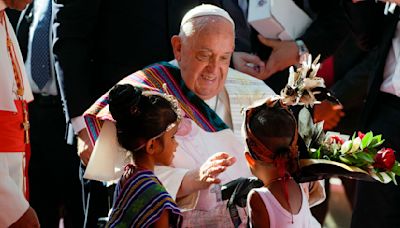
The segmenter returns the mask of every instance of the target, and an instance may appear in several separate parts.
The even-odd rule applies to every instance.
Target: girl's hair
[[[115,85],[109,93],[109,110],[116,123],[118,143],[124,148],[132,152],[136,151],[142,148],[147,142],[150,139],[158,136],[165,132],[169,126],[178,120],[178,114],[177,107],[173,105],[170,101],[160,94],[153,93],[144,95],[142,89],[129,84]]]
[[[259,150],[255,148],[251,153],[263,161],[264,160],[272,161],[275,165],[282,173],[287,172],[291,173],[295,171],[297,167],[296,163],[297,149],[296,143],[297,133],[297,126],[296,121],[292,113],[288,110],[286,106],[282,105],[280,99],[271,105],[264,104],[255,108],[248,120],[249,127],[253,136],[256,137],[255,142],[263,144],[261,148],[266,148]]]

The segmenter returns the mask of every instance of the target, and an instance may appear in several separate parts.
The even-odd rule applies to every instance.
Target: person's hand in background
[[[261,74],[264,72],[265,68],[265,63],[256,55],[244,52],[234,52],[232,56],[232,60],[234,68],[239,71],[250,75],[257,78],[261,79]]]
[[[298,64],[300,60],[299,57],[299,51],[295,41],[284,41],[276,40],[265,38],[258,34],[258,38],[261,43],[271,48],[272,48],[272,52],[266,62],[265,66],[265,70],[262,74],[260,79],[264,80],[268,78],[275,73],[283,70],[293,65]]]
[[[345,114],[343,111],[343,105],[333,104],[327,101],[324,101],[320,104],[318,104],[314,106],[314,122],[317,122],[324,121],[324,130],[330,130],[337,126],[341,119]]]

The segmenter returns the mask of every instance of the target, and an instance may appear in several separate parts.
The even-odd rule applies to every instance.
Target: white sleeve
[[[178,168],[166,166],[155,166],[155,174],[160,180],[169,193],[177,202],[178,206],[182,209],[192,209],[196,206],[200,192],[196,192],[185,197],[180,198],[177,200],[176,196],[184,177],[189,170],[188,169]]]
[[[7,157],[0,153],[0,212],[1,210],[0,217],[0,227],[7,227],[16,222],[26,211],[29,207],[29,204],[25,198],[21,190],[11,178],[9,174],[8,161]]]
[[[73,128],[75,134],[77,134],[83,129],[86,127],[84,117],[82,116],[77,116],[79,117],[75,117],[71,119],[72,128]]]

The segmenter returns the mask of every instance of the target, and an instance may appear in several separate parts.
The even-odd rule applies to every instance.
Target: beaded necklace
[[[269,183],[265,185],[268,189],[270,185],[276,182],[281,182],[281,185],[284,190],[285,198],[287,202],[290,212],[292,221],[291,222],[293,225],[294,221],[294,217],[292,211],[291,204],[290,206],[289,198],[287,182],[289,180],[293,180],[293,177],[289,176],[290,175],[286,175],[282,177],[273,178]]]

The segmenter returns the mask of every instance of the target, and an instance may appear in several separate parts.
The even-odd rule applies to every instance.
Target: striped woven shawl
[[[169,210],[171,226],[175,227],[179,225],[180,210],[172,198],[152,171],[146,170],[138,171],[128,179],[121,188],[121,183],[118,183],[115,193],[115,201],[107,227],[148,227],[158,220],[164,210]]]
[[[207,132],[214,132],[229,128],[205,102],[186,87],[180,73],[180,69],[166,62],[161,62],[150,66],[149,66],[142,70],[134,73],[121,80],[118,84],[123,84],[127,83],[144,88],[144,89],[165,92],[174,95],[177,99],[180,105],[180,108],[185,112],[185,117],[191,119]],[[87,127],[93,143],[95,142],[99,134],[103,120],[113,120],[108,109],[108,93],[106,93],[91,106],[84,114]],[[163,85],[166,85],[166,91],[164,91]]]

